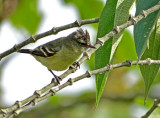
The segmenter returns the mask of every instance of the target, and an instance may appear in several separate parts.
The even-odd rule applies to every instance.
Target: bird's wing
[[[61,46],[53,47],[47,47],[42,45],[42,46],[37,47],[36,49],[32,50],[31,54],[38,56],[47,57],[53,56],[55,54],[61,49]]]
[[[32,50],[33,49],[21,49],[16,52],[31,54],[37,56],[45,57],[49,57],[54,55],[59,51],[61,50],[63,43],[64,45],[63,39],[66,37],[62,37],[60,38],[59,38],[55,40],[49,42],[45,44],[41,45],[36,48]]]
[[[33,50],[32,49],[31,54],[38,56],[47,57],[49,57],[55,55],[62,47],[62,43],[63,45],[62,40],[65,38],[63,37],[58,39],[57,39],[49,42],[40,46],[39,46]]]

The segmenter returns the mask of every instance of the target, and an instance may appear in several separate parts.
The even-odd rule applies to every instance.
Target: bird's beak
[[[90,44],[86,46],[89,48],[96,48],[96,47]]]

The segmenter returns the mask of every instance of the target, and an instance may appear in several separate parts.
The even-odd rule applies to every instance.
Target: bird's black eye
[[[82,39],[86,42],[87,41],[86,37],[82,36]]]

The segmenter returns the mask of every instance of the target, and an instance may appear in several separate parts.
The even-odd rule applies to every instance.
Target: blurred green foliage
[[[20,117],[27,118],[70,118],[85,118],[83,117],[92,118],[132,118],[129,108],[131,107],[133,99],[121,99],[114,101],[112,101],[112,98],[108,98],[105,96],[103,96],[103,100],[102,101],[99,105],[97,109],[95,111],[95,92],[86,92],[77,96],[56,96],[52,97],[44,104],[42,104],[38,107],[37,107],[30,111],[30,113],[23,113],[21,114],[17,117],[15,118],[22,118]],[[59,102],[56,101],[58,100]],[[123,109],[122,107],[123,105]]]
[[[103,2],[101,1],[103,0],[64,0],[62,1],[66,4],[64,5],[69,4],[70,4],[74,5],[77,9],[77,11],[79,15],[80,19],[87,19],[99,17],[101,13],[104,6]],[[90,24],[96,28],[98,27],[98,24]]]
[[[88,19],[92,18],[99,17],[103,8],[103,6],[104,6],[102,1],[98,0],[63,0],[66,4],[70,4],[69,3],[74,5],[77,9],[81,19]]]
[[[6,20],[12,24],[14,28],[19,29],[17,30],[23,33],[24,30],[30,34],[35,34],[40,24],[40,22],[42,17],[42,13],[41,15],[38,9],[38,1],[36,0],[0,0],[0,32],[1,30],[1,24],[5,22],[2,22]],[[1,60],[0,63],[0,80],[2,79],[4,70],[7,65],[12,59],[15,56],[13,55],[9,55],[5,60]],[[0,84],[0,105],[3,104],[2,97],[4,93],[3,90],[4,92],[3,87],[2,89]]]
[[[137,58],[135,49],[133,36],[131,34],[128,30],[125,30],[123,34],[123,36],[120,43],[119,44],[119,45],[115,53],[116,53],[114,59],[113,58],[114,62],[115,63],[119,63],[123,61],[125,61],[129,59],[132,60],[136,60]]]
[[[13,13],[10,18],[11,23],[17,28],[21,31],[21,30],[24,31],[21,29],[25,29],[30,35],[35,34],[40,24],[40,23],[42,16],[38,10],[38,3],[37,5],[38,1],[36,0],[22,0],[18,2],[20,3],[19,4],[16,9]]]

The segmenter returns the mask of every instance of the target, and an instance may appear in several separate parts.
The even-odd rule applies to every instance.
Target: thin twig
[[[148,118],[155,109],[159,107],[160,101],[160,99],[156,99],[155,98],[154,103],[150,109],[149,109],[145,115],[140,118]]]
[[[61,31],[75,27],[79,27],[86,24],[96,23],[99,22],[99,18],[92,18],[94,19],[82,20],[76,20],[75,22],[62,26],[58,27],[54,27],[50,30],[39,34],[33,35],[29,38],[23,42],[18,44],[16,44],[11,48],[4,52],[0,54],[0,60],[6,56],[7,56],[21,48],[26,45],[30,43],[31,43],[35,42],[41,38],[46,37],[50,35],[56,34]]]
[[[135,61],[132,61],[128,60],[124,62],[116,64],[112,64],[114,65],[109,64],[106,66],[102,68],[91,71],[87,71],[83,74],[77,77],[72,79],[68,79],[68,81],[63,84],[59,86],[54,89],[50,89],[50,91],[44,95],[40,97],[35,99],[29,103],[18,109],[14,111],[14,113],[7,117],[10,118],[11,118],[15,116],[20,115],[18,114],[32,107],[39,102],[46,99],[51,96],[53,96],[59,91],[63,89],[68,86],[72,85],[76,82],[83,79],[91,77],[91,76],[96,74],[101,73],[108,71],[110,71],[117,68],[124,67],[129,67],[133,65],[147,65],[158,64],[158,65],[160,64],[160,60],[152,60],[149,58],[145,60],[140,60],[139,62]],[[156,100],[155,103],[148,114],[153,112],[154,109],[157,108],[160,101]],[[142,118],[146,118],[148,117],[144,117]]]
[[[160,9],[160,1],[158,4],[151,8],[149,8],[149,9],[142,12],[137,16],[131,19],[125,23],[119,26],[117,26],[111,31],[103,37],[98,39],[97,43],[95,45],[96,49],[91,49],[84,53],[83,57],[79,60],[79,64],[81,64],[86,60],[90,58],[91,54],[93,54],[99,47],[103,46],[104,42],[108,40],[109,38],[114,36],[114,35],[118,33],[124,29],[132,25],[134,25],[139,21],[144,18],[151,13],[155,11]],[[36,91],[35,94],[34,94],[28,98],[30,98],[34,98],[33,99],[29,101],[27,97],[27,99],[26,99],[22,101],[26,101],[24,102],[20,101],[16,103],[12,106],[8,108],[4,109],[1,109],[1,112],[0,117],[5,116],[12,112],[22,108],[23,105],[31,101],[34,101],[34,99],[38,99],[43,93],[47,91],[51,88],[57,84],[53,83],[55,82],[51,83],[40,90]],[[62,79],[64,78],[71,73],[76,71],[76,68],[71,68],[69,69],[59,77],[63,78]],[[67,84],[71,83],[70,82],[62,85],[66,85],[65,86],[61,86],[62,88],[68,85]],[[144,14],[145,12],[145,16]],[[21,104],[18,104],[19,103]]]

